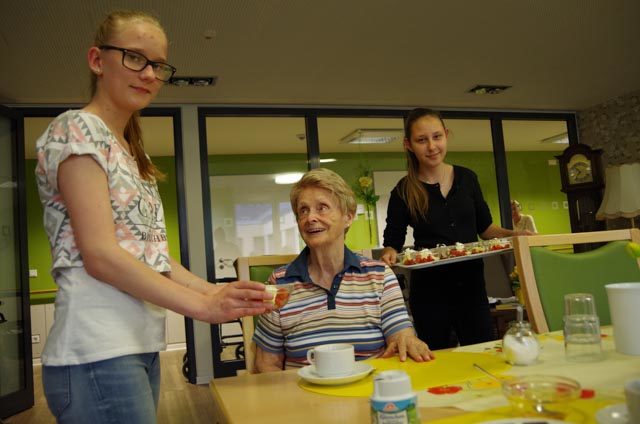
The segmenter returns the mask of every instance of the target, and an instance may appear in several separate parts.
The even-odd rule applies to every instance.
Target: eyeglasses
[[[176,68],[168,64],[162,62],[152,61],[140,53],[130,50],[110,45],[103,45],[98,47],[102,50],[116,50],[122,52],[122,64],[124,67],[133,71],[139,72],[143,70],[149,65],[151,65],[153,71],[156,79],[165,82],[169,81],[176,71]]]

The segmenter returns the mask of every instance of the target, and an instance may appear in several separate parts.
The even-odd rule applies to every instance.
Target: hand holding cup
[[[287,283],[289,284],[266,285],[265,291],[271,295],[271,299],[265,300],[265,302],[270,303],[274,306],[274,309],[281,309],[289,300],[291,292],[295,289],[295,283]]]

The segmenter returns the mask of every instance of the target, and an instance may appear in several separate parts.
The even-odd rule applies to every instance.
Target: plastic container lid
[[[390,370],[388,371],[382,371],[374,377],[374,398],[395,398],[413,395],[410,378],[405,371],[397,370]]]

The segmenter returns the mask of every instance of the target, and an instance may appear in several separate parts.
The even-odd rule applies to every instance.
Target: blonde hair
[[[130,118],[125,127],[124,134],[125,139],[130,143],[133,155],[137,163],[140,175],[143,179],[150,180],[155,179],[163,181],[166,177],[151,161],[144,151],[144,144],[142,138],[142,132],[140,124],[140,117],[139,112],[135,111]],[[97,30],[94,39],[94,46],[99,47],[109,43],[114,34],[118,33],[126,23],[138,21],[149,23],[157,27],[164,33],[164,30],[158,19],[142,11],[117,10],[112,12],[102,21]],[[97,90],[97,75],[91,71],[90,78],[90,91],[92,98]]]
[[[409,150],[405,149],[407,164],[407,176],[401,180],[398,186],[398,193],[407,205],[410,214],[413,219],[426,218],[429,207],[429,198],[427,190],[419,179],[419,168],[420,164],[415,154]],[[446,130],[446,127],[439,112],[431,109],[423,108],[416,108],[409,113],[405,121],[405,138],[410,142],[413,124],[418,120],[424,117],[430,117],[437,118]]]
[[[293,185],[290,194],[290,203],[296,218],[298,217],[297,204],[301,193],[304,189],[312,187],[324,189],[330,192],[334,196],[337,201],[341,211],[345,215],[349,213],[355,215],[357,205],[355,196],[352,190],[342,177],[336,173],[326,168],[316,168],[305,173],[301,179]]]

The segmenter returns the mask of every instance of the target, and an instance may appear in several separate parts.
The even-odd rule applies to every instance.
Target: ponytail
[[[128,121],[124,131],[124,137],[130,145],[132,150],[133,156],[137,163],[139,172],[142,178],[146,180],[156,179],[162,181],[166,178],[166,175],[159,170],[152,162],[145,152],[142,139],[142,131],[140,125],[140,119],[139,112],[136,111]]]

